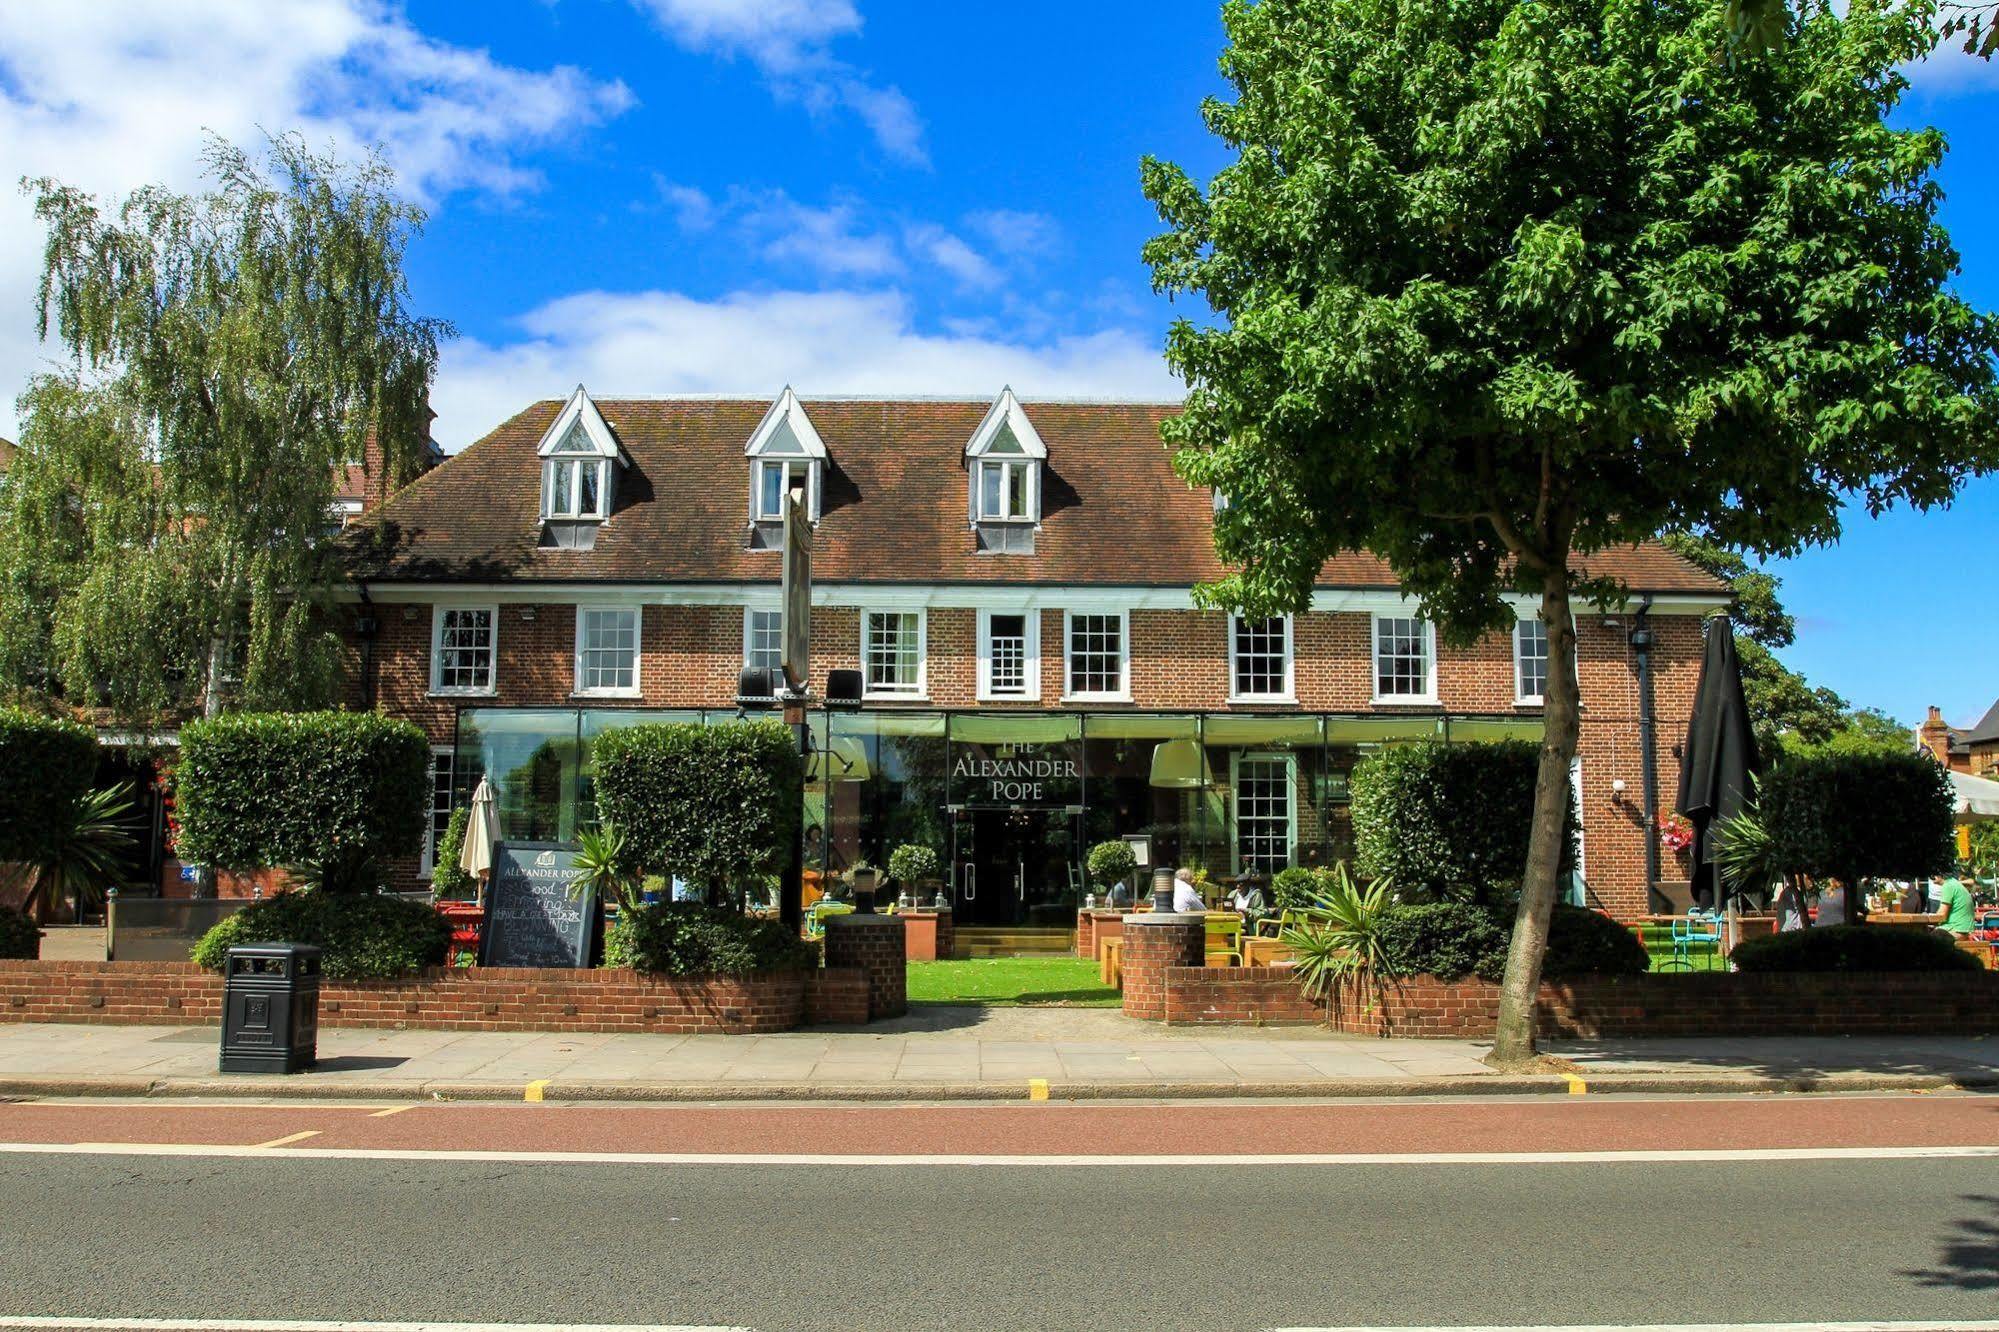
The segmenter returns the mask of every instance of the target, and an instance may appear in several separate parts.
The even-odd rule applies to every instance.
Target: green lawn
[[[1662,964],[1674,961],[1674,951],[1668,928],[1648,927],[1645,931],[1645,941],[1650,962],[1650,970],[1656,972],[1662,970]],[[1690,947],[1689,956],[1693,971],[1725,971],[1727,967],[1725,959],[1721,958],[1713,945],[1695,945]],[[1676,966],[1670,969],[1675,974],[1685,974]]]
[[[911,1003],[942,1003],[1014,1006],[1120,1007],[1120,992],[1101,983],[1095,961],[1068,957],[1022,957],[907,963],[907,993]]]

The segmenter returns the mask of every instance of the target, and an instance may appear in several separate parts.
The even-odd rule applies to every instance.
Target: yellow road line
[[[1587,1085],[1584,1079],[1579,1076],[1571,1074],[1562,1074],[1568,1086],[1568,1091],[1570,1095],[1578,1096],[1587,1094]]]
[[[544,1091],[553,1079],[541,1079],[527,1083],[524,1092],[524,1100],[528,1102],[544,1102]]]
[[[414,1105],[404,1104],[372,1112],[369,1117],[389,1117],[413,1109]]]
[[[319,1135],[321,1131],[317,1130],[307,1130],[254,1145],[259,1148],[272,1148],[284,1146],[302,1141]]]
[[[1049,1089],[1047,1080],[1042,1078],[1031,1078],[1028,1083],[1030,1101],[1047,1101],[1049,1096]]]

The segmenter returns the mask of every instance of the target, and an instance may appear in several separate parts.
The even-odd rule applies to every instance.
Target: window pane
[[[493,612],[489,609],[452,609],[442,611],[438,639],[437,688],[441,690],[487,690],[493,687],[494,654],[493,649]]]
[[[1422,697],[1428,695],[1429,677],[1427,655],[1427,639],[1422,621],[1416,618],[1382,617],[1376,621],[1377,695],[1383,697]]]
[[[1121,694],[1124,688],[1124,654],[1122,617],[1115,614],[1105,615],[1087,614],[1070,617],[1069,690],[1070,694]]]
[[[980,516],[986,518],[997,518],[1003,516],[1001,505],[1001,488],[1003,464],[986,462],[980,464],[981,493]]]
[[[1523,699],[1542,698],[1546,691],[1548,660],[1548,645],[1545,625],[1538,619],[1518,621],[1515,638],[1519,695]]]
[[[578,688],[583,691],[629,691],[636,687],[638,612],[634,610],[595,610],[582,612],[584,617]]]
[[[760,490],[758,517],[768,519],[775,519],[782,516],[781,502],[784,482],[784,467],[780,464],[762,462],[759,466]]]
[[[1238,760],[1236,771],[1236,847],[1238,867],[1243,871],[1272,872],[1291,863],[1292,843],[1292,759],[1282,755],[1246,755]]]
[[[917,693],[919,688],[919,615],[914,612],[871,612],[867,614],[863,648],[863,661],[866,691],[876,693]]]
[[[746,655],[745,662],[746,666],[766,668],[774,673],[780,671],[782,656],[781,631],[781,612],[753,610],[747,613]]]
[[[550,502],[550,514],[556,516],[569,516],[574,514],[572,486],[575,463],[565,460],[557,460],[551,464],[552,480]]]
[[[1027,663],[1027,621],[1024,615],[1014,614],[1004,615],[994,614],[989,619],[990,693],[997,695],[1022,695],[1028,692]]]
[[[1283,616],[1249,621],[1237,616],[1234,622],[1235,669],[1233,691],[1237,697],[1282,696],[1287,693],[1286,668],[1287,624]]]
[[[589,516],[600,515],[599,491],[602,463],[578,463],[579,471],[580,499],[578,507],[579,515]]]

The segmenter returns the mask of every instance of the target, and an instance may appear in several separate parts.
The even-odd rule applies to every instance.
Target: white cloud
[[[708,231],[716,224],[721,210],[714,199],[698,187],[678,185],[655,173],[654,181],[661,198],[673,210],[677,224],[684,232],[695,233]]]
[[[447,347],[435,397],[439,438],[454,449],[479,437],[535,399],[558,395],[580,381],[604,396],[712,392],[769,398],[788,382],[803,392],[959,393],[986,398],[1008,383],[1025,396],[1173,396],[1177,391],[1153,337],[1127,328],[1024,344],[971,328],[934,334],[915,328],[908,301],[898,292],[738,292],[710,302],[666,291],[573,294],[538,308],[519,321],[524,339],[498,346],[467,339]]]
[[[798,202],[781,191],[773,191],[743,201],[742,225],[769,260],[797,265],[826,276],[875,278],[900,272],[903,264],[891,237],[864,229],[858,204],[843,200],[820,208]]]
[[[859,34],[863,18],[851,0],[635,0],[671,39],[686,49],[748,59],[763,74],[777,98],[800,103],[817,116],[845,108],[868,126],[883,150],[901,162],[927,166],[922,120],[912,102],[895,87],[875,85],[864,71],[830,53],[832,42]]]
[[[959,237],[934,224],[917,224],[905,229],[905,242],[911,251],[948,274],[962,287],[984,290],[998,286],[1003,279],[998,268]]]
[[[330,143],[347,156],[379,144],[412,195],[432,201],[461,188],[506,195],[535,187],[539,178],[515,159],[521,146],[556,140],[617,114],[632,103],[628,89],[564,65],[540,72],[503,64],[484,51],[431,40],[384,0],[66,0],[38,3],[0,3],[0,434],[14,434],[13,397],[47,354],[32,338],[32,299],[43,233],[13,183],[21,176],[49,176],[113,199],[147,182],[196,189],[204,129],[253,147],[264,131],[299,131],[317,146]]]
[[[1037,212],[998,209],[975,212],[965,215],[965,226],[985,238],[1001,252],[1019,256],[1043,255],[1053,250],[1060,244],[1060,226],[1051,216]]]

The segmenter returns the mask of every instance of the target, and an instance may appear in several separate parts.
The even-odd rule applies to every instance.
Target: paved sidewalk
[[[1999,1086],[1999,1042],[1978,1039],[1626,1041],[1558,1045],[1550,1052],[1572,1061],[1573,1069],[1526,1076],[1497,1074],[1482,1062],[1486,1047],[1479,1042],[1360,1038],[1311,1029],[1171,1029],[1101,1010],[924,1007],[903,1020],[858,1030],[822,1030],[758,1037],[321,1030],[318,1071],[293,1077],[221,1076],[216,1071],[217,1028],[0,1024],[0,1095],[267,1095],[375,1098],[634,1100],[1019,1098],[1044,1092],[1053,1097],[1332,1096],[1552,1093],[1583,1091],[1756,1091]]]

